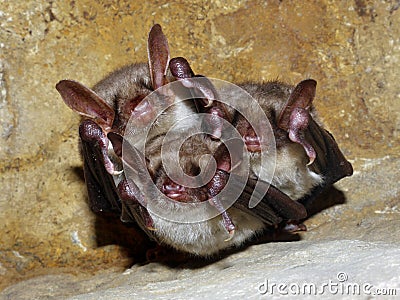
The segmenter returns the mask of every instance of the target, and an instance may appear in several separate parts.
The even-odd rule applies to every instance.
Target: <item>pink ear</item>
[[[70,80],[61,80],[56,86],[56,88],[61,95],[64,101],[71,109],[84,116],[92,119],[102,127],[106,130],[110,129],[114,121],[115,115],[114,110],[100,97],[93,91],[78,82]]]
[[[290,140],[303,146],[306,153],[309,158],[308,166],[313,163],[316,157],[316,151],[307,139],[305,133],[308,129],[310,122],[312,118],[309,112],[309,109],[315,96],[316,88],[316,80],[309,79],[301,82],[297,85],[291,94],[287,102],[278,119],[278,126],[284,130],[288,131]]]
[[[286,130],[290,129],[290,118],[293,112],[298,108],[305,109],[306,111],[310,107],[315,96],[317,82],[312,79],[306,79],[308,80],[301,81],[295,88],[291,94],[285,106],[281,112],[278,119],[278,126],[283,129]]]
[[[169,52],[168,42],[164,34],[163,34],[161,26],[158,23],[151,28],[148,38],[148,55],[149,65],[152,83],[153,89],[155,90],[162,86],[166,83],[165,76],[166,75],[170,57]]]

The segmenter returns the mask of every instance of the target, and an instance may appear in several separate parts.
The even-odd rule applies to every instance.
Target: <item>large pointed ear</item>
[[[185,58],[181,57],[176,57],[171,59],[169,66],[172,75],[178,80],[186,87],[195,89],[200,93],[198,101],[202,101],[199,103],[196,100],[196,105],[199,111],[202,110],[198,108],[200,104],[203,107],[211,107],[214,100],[217,100],[217,93],[212,83],[205,77],[201,75],[195,75],[191,68],[189,63]]]
[[[223,125],[221,119],[224,119],[231,123],[233,118],[232,114],[229,110],[228,106],[218,100],[219,96],[217,91],[212,82],[208,78],[201,75],[195,75],[186,59],[182,57],[178,57],[171,59],[169,66],[172,75],[183,84],[186,88],[192,89],[191,93],[198,112],[203,112],[208,115],[204,120],[203,125],[211,131],[211,136],[217,139],[221,137],[223,129]]]
[[[290,140],[301,145],[309,158],[308,166],[313,163],[317,155],[315,149],[305,137],[305,133],[308,129],[310,122],[312,118],[309,112],[313,100],[315,96],[316,88],[316,80],[308,79],[301,82],[295,87],[280,114],[278,120],[278,126],[288,132]]]
[[[161,26],[158,23],[151,28],[148,38],[148,56],[150,72],[152,83],[153,89],[155,90],[162,86],[166,83],[165,75],[166,75],[170,57],[169,51],[168,42],[164,34],[163,34]]]
[[[62,97],[64,101],[71,109],[75,111],[81,115],[92,119],[100,126],[105,129],[111,128],[115,117],[115,111],[100,97],[93,91],[80,83],[72,80],[61,80],[56,86],[56,88]]]
[[[302,81],[295,87],[283,109],[280,114],[278,120],[278,126],[285,130],[290,130],[290,122],[291,116],[296,109],[301,109],[308,110],[311,105],[316,93],[316,88],[317,82],[311,78],[306,80]]]

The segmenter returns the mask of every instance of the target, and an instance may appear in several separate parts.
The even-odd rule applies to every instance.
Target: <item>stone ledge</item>
[[[342,295],[342,287],[345,295],[354,296],[360,287],[360,295],[367,297],[367,292],[374,293],[378,287],[387,292],[400,294],[400,276],[399,272],[400,244],[396,243],[390,244],[379,242],[372,243],[354,240],[331,240],[329,241],[304,241],[285,243],[272,243],[254,246],[202,268],[170,268],[160,264],[153,263],[142,266],[135,266],[122,273],[103,274],[85,279],[66,274],[62,275],[48,275],[21,282],[4,290],[0,295],[0,299],[57,299],[61,298],[94,300],[105,299],[146,299],[150,298],[165,299],[233,299],[279,297],[286,293],[290,296],[297,294],[309,297],[314,294],[314,289],[328,298],[335,298]],[[277,287],[282,285],[280,293]],[[350,294],[346,291],[350,286]]]

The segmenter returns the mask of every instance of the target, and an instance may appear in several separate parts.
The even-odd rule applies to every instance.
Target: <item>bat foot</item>
[[[104,166],[106,170],[109,174],[114,175],[115,170],[114,165],[109,156],[108,157],[108,152],[109,140],[106,135],[101,126],[92,120],[88,119],[82,121],[79,127],[79,134],[82,141],[93,147],[95,146],[99,148],[99,153],[103,160]]]
[[[220,213],[221,214],[224,227],[227,231],[229,235],[229,238],[224,241],[229,241],[233,237],[235,230],[235,226],[231,218],[222,205],[218,199],[214,197],[215,198],[210,199],[209,201]]]
[[[290,233],[295,233],[305,231],[307,231],[307,229],[306,225],[302,223],[298,223],[294,221],[287,221],[282,230],[285,232]]]
[[[169,64],[170,70],[173,76],[182,83],[182,85],[188,88],[196,89],[201,92],[202,96],[206,98],[201,100],[201,105],[207,108],[211,107],[215,98],[215,94],[213,85],[204,77],[200,75],[198,76],[195,75],[190,66],[190,65],[186,59],[182,57],[177,57],[172,59],[171,59]],[[200,77],[205,79],[201,81],[193,80],[193,76],[198,78]]]
[[[232,221],[232,220],[226,211],[225,211],[220,215],[222,215],[224,226],[227,231],[229,235],[229,238],[226,240],[224,241],[228,241],[232,239],[234,235],[235,231],[235,226]]]
[[[136,184],[128,179],[124,179],[117,185],[118,194],[123,204],[123,209],[126,209],[128,213],[127,214],[131,220],[135,220],[135,215],[140,216],[144,223],[144,227],[150,231],[154,231],[158,230],[154,226],[154,222],[146,207],[147,204],[142,194]]]

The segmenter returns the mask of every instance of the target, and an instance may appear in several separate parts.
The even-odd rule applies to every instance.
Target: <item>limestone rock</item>
[[[331,299],[346,296],[354,297],[360,295],[364,298],[379,295],[400,295],[400,275],[398,271],[400,256],[399,244],[371,243],[354,240],[331,240],[316,242],[304,241],[293,243],[273,243],[255,246],[199,269],[186,266],[178,269],[173,269],[155,263],[142,266],[136,266],[120,274],[105,274],[84,280],[70,275],[49,275],[32,279],[18,284],[5,290],[0,296],[6,299],[56,299],[65,298],[77,300],[120,299],[245,299],[279,298],[283,296],[300,296],[314,299],[316,295]]]
[[[114,290],[124,293],[124,289],[132,285],[139,297],[148,293],[170,295],[175,291],[183,296],[188,295],[180,286],[196,286],[201,277],[206,290],[216,293],[219,284],[236,291],[256,294],[257,285],[265,278],[300,280],[299,274],[311,281],[316,266],[329,271],[324,279],[334,278],[339,271],[348,270],[349,279],[360,283],[371,278],[369,272],[378,265],[373,284],[390,287],[399,281],[388,273],[396,263],[390,257],[398,257],[400,203],[399,199],[400,107],[399,77],[400,45],[400,12],[398,1],[321,1],[315,2],[238,0],[229,2],[195,0],[189,5],[182,1],[115,1],[111,2],[30,0],[26,1],[2,1],[0,9],[0,181],[0,289],[19,281],[43,274],[57,274],[30,280],[26,284],[36,288],[36,295],[51,295],[50,288],[60,294],[69,295],[90,291],[97,279],[105,283],[106,295]],[[79,118],[65,106],[54,87],[59,80],[66,78],[74,79],[90,86],[116,68],[127,64],[146,60],[146,42],[148,30],[155,23],[160,23],[169,40],[172,56],[186,56],[197,73],[234,82],[279,79],[293,84],[310,76],[318,81],[316,103],[321,118],[355,168],[354,176],[341,181],[338,188],[344,192],[345,200],[313,216],[306,222],[310,232],[301,235],[302,242],[257,246],[206,268],[189,271],[150,265],[143,267],[134,266],[131,275],[120,275],[123,269],[141,260],[148,245],[143,234],[131,228],[123,228],[118,221],[97,217],[88,209],[79,153],[77,131]],[[91,275],[97,271],[99,277],[78,281],[73,274]],[[19,296],[24,283],[8,289]],[[303,248],[319,259],[314,266],[305,261],[313,258]],[[159,279],[151,272],[152,268],[164,270]],[[241,257],[255,264],[255,271],[241,261]],[[220,266],[239,260],[230,270]],[[260,258],[268,259],[268,269],[260,263]],[[295,254],[298,267],[292,267]],[[373,265],[366,264],[370,256]],[[73,290],[62,292],[61,287]],[[340,191],[333,195],[343,197]]]

